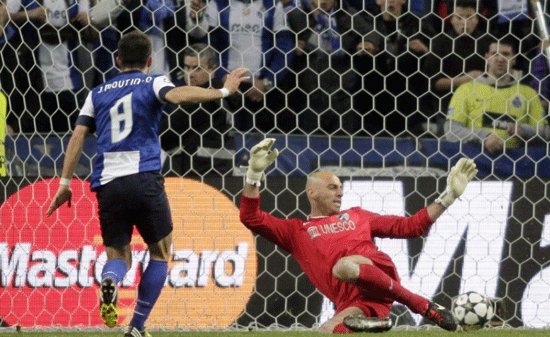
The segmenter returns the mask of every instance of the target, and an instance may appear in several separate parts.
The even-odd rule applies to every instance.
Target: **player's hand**
[[[249,164],[246,176],[249,183],[259,183],[262,179],[265,169],[269,166],[274,162],[278,155],[278,149],[271,150],[272,145],[274,144],[275,140],[274,138],[267,138],[252,147],[250,154]]]
[[[525,132],[524,127],[515,123],[510,123],[506,131],[508,135],[513,136],[517,136],[521,138],[524,138],[525,136]]]
[[[484,142],[484,147],[491,153],[496,153],[502,151],[504,147],[504,140],[498,136],[494,134],[491,134]]]
[[[478,172],[475,162],[471,159],[461,158],[452,168],[447,178],[447,185],[445,190],[436,201],[445,207],[449,207],[456,199],[462,195],[467,185],[475,176]]]
[[[225,76],[224,87],[228,89],[230,93],[231,94],[235,93],[238,89],[240,85],[242,82],[250,79],[250,76],[243,76],[249,72],[249,70],[245,68],[237,68]]]
[[[409,44],[409,48],[415,52],[417,53],[424,54],[428,52],[429,52],[429,48],[420,40],[418,39],[414,39],[416,40],[412,40]]]
[[[68,207],[71,207],[72,191],[69,186],[65,185],[60,185],[60,186],[54,198],[51,203],[47,212],[46,215],[49,216],[58,208],[66,202],[68,203]]]
[[[83,28],[89,24],[90,20],[89,16],[87,12],[80,12],[70,21],[74,23],[78,22]]]
[[[358,43],[356,46],[356,50],[357,50],[359,56],[369,55],[373,55],[377,52],[377,48],[373,43],[369,41],[365,41],[365,42]]]
[[[41,6],[38,7],[27,11],[27,16],[31,19],[37,20],[41,22],[46,22],[49,11],[49,9],[45,7]]]

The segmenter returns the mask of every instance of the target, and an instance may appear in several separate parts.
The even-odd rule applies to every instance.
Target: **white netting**
[[[443,191],[447,171],[462,155],[475,159],[480,173],[463,196],[437,223],[425,237],[412,240],[377,240],[379,247],[393,257],[405,287],[448,307],[458,294],[472,290],[503,301],[502,319],[509,325],[541,328],[550,325],[550,302],[548,266],[550,232],[547,225],[549,164],[547,150],[548,128],[544,122],[550,96],[548,61],[540,36],[545,36],[546,2],[530,4],[525,0],[492,0],[475,7],[476,1],[399,1],[267,0],[212,0],[200,11],[202,1],[138,0],[119,1],[103,0],[97,6],[94,0],[39,1],[5,0],[0,6],[0,20],[2,24],[0,80],[0,117],[7,121],[0,126],[2,165],[0,252],[0,322],[27,327],[101,327],[97,300],[98,278],[106,257],[101,245],[95,197],[90,191],[88,181],[95,151],[95,137],[88,138],[73,183],[73,208],[63,208],[48,219],[44,214],[58,186],[64,151],[83,99],[92,87],[116,75],[116,46],[121,33],[134,29],[143,30],[153,39],[153,72],[167,74],[176,84],[197,84],[242,64],[250,69],[253,82],[242,86],[242,95],[200,106],[166,107],[161,129],[165,177],[175,225],[173,254],[167,283],[148,324],[155,329],[293,328],[317,326],[333,315],[333,305],[314,289],[291,256],[262,238],[253,236],[239,221],[237,206],[249,149],[266,135],[274,137],[281,153],[262,191],[262,208],[278,216],[305,218],[309,211],[303,190],[306,175],[319,167],[335,172],[344,182],[344,208],[357,205],[382,214],[413,214]],[[135,234],[132,267],[122,284],[119,306],[123,309],[120,324],[127,324],[133,309],[137,283],[148,258],[143,244]],[[486,71],[493,41],[508,41],[517,57],[500,56],[505,51],[497,49],[493,58],[515,66],[496,86],[513,89],[516,81],[526,86],[506,96],[488,79],[477,78]],[[480,144],[491,129],[505,139],[507,124],[526,124],[525,141],[501,142],[502,150]],[[455,111],[471,103],[487,113],[475,117],[480,122],[457,129],[445,123]],[[474,89],[459,106],[450,99],[461,84],[473,83],[474,78],[493,89]],[[392,309],[399,325],[419,325],[425,322],[398,304]],[[531,112],[530,119],[521,119],[520,110]],[[496,94],[505,105],[501,106],[491,99]],[[92,13],[93,22],[88,23],[84,13]],[[473,127],[486,130],[472,136]],[[220,79],[207,83],[219,88]],[[497,61],[490,67],[503,69]]]

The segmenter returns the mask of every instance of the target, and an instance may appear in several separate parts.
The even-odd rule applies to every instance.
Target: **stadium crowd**
[[[214,153],[218,149],[231,148],[230,133],[266,133],[408,137],[442,137],[449,141],[484,141],[495,133],[501,138],[495,152],[505,144],[512,147],[521,146],[527,138],[547,139],[548,61],[537,33],[535,14],[525,0],[525,10],[507,17],[498,7],[507,1],[445,0],[365,0],[123,0],[107,21],[92,17],[98,0],[4,0],[0,6],[1,50],[0,87],[8,99],[7,122],[9,132],[66,134],[72,130],[78,111],[90,89],[119,73],[114,63],[117,43],[123,33],[137,29],[147,34],[153,43],[153,63],[149,73],[167,75],[174,82],[187,84],[199,75],[200,86],[215,87],[234,69],[244,66],[250,70],[250,79],[240,87],[241,95],[224,99],[223,104],[206,107],[167,107],[163,124],[163,148],[169,154],[183,154],[182,162],[170,167],[182,167],[178,172],[188,172],[189,157]],[[491,88],[513,87],[506,103],[499,106],[490,105],[491,97],[478,98],[477,116],[458,115],[456,105],[464,105],[466,101],[457,97],[449,110],[454,93],[463,85],[481,82]],[[491,63],[506,67],[506,82],[485,72]],[[498,47],[504,39],[514,54],[502,58]],[[460,129],[448,127],[449,119],[463,122]],[[185,58],[195,54],[200,61],[188,66]],[[468,123],[482,114],[485,119],[479,123]],[[174,138],[173,131],[187,136]],[[495,43],[497,49],[490,54],[490,46]],[[188,119],[180,126],[176,120]],[[511,124],[516,131],[506,131]]]

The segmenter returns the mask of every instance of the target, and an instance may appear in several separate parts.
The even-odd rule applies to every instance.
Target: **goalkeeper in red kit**
[[[315,287],[336,305],[336,314],[318,329],[323,333],[348,333],[358,331],[379,332],[391,329],[390,309],[394,301],[404,304],[413,312],[422,315],[444,329],[451,331],[459,329],[456,319],[449,310],[404,288],[400,283],[396,268],[390,257],[379,250],[373,242],[373,237],[392,238],[415,238],[425,233],[439,216],[463,193],[467,185],[478,172],[472,159],[461,158],[448,174],[446,190],[431,204],[409,217],[376,214],[358,207],[340,211],[343,193],[341,180],[332,173],[325,171],[314,172],[307,178],[306,191],[311,208],[311,212],[307,220],[297,219],[282,219],[260,210],[259,186],[266,168],[273,163],[278,154],[277,150],[270,151],[275,140],[268,138],[255,145],[251,150],[245,185],[240,202],[240,219],[246,227],[291,253]]]

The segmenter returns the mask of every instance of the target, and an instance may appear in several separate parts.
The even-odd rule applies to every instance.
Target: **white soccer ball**
[[[460,325],[464,327],[484,327],[493,317],[495,312],[492,301],[485,296],[476,292],[471,291],[460,295],[453,301],[452,311],[458,320]]]

